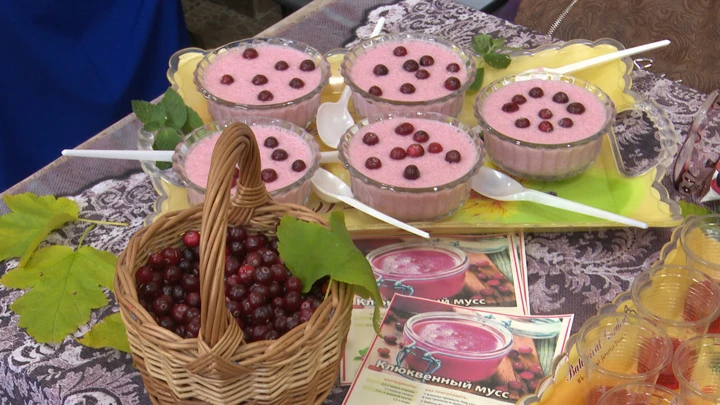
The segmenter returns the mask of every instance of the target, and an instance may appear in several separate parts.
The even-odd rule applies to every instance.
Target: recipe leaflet
[[[524,240],[522,234],[508,233],[507,234],[446,236],[422,240],[418,238],[375,238],[354,240],[356,245],[372,262],[376,252],[392,251],[396,247],[405,244],[422,243],[457,251],[467,258],[467,270],[460,274],[459,285],[453,288],[456,293],[450,296],[432,297],[440,302],[471,308],[489,308],[498,313],[518,315],[529,314],[528,287]],[[375,336],[372,322],[374,309],[374,301],[355,296],[353,307],[351,325],[341,365],[340,384],[351,384]],[[375,269],[384,302],[383,314],[394,294],[409,294],[423,298],[425,293],[421,287],[411,291],[404,285],[413,283],[399,279],[391,280],[380,278]],[[442,280],[432,280],[432,293],[436,293],[444,284]]]
[[[529,316],[500,313],[494,309],[452,305],[438,301],[396,294],[383,318],[381,336],[375,336],[342,405],[391,404],[456,405],[516,403],[519,398],[535,392],[538,383],[551,372],[553,359],[562,352],[569,337],[574,315]]]

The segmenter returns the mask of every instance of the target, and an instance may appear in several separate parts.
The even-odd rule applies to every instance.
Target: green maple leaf
[[[67,246],[49,246],[35,252],[26,264],[8,272],[0,279],[0,283],[9,288],[30,289],[9,307],[20,316],[19,323],[38,343],[60,342],[69,334],[74,332],[80,326],[88,322],[90,318],[90,310],[108,305],[108,300],[101,287],[112,289],[116,258],[112,253],[100,251],[88,246],[79,247],[76,252]]]
[[[130,354],[130,347],[127,338],[125,326],[119,313],[115,313],[106,317],[102,321],[91,328],[82,338],[78,339],[78,342],[86,346],[94,348],[103,348],[107,347],[116,349]]]
[[[330,230],[316,223],[311,223],[299,220],[287,215],[283,216],[277,231],[279,241],[278,250],[286,265],[292,273],[302,281],[304,293],[309,291],[315,281],[327,276],[334,280],[352,285],[356,294],[366,299],[372,297],[375,302],[375,309],[373,320],[375,331],[380,334],[380,314],[379,309],[383,304],[375,278],[369,263],[363,254],[354,244],[345,226],[344,215],[340,210],[332,213],[329,221]]]
[[[4,201],[12,212],[1,217],[0,218],[0,261],[13,257],[21,257],[20,267],[26,264],[31,254],[49,233],[66,223],[78,219],[79,209],[75,202],[66,198],[56,198],[52,196],[38,196],[32,193],[24,193],[24,194],[4,196]]]

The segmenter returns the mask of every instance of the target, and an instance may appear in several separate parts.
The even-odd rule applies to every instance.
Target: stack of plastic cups
[[[679,393],[692,405],[715,405],[720,404],[720,334],[707,334],[688,339],[677,348],[673,361],[673,371],[679,382]]]
[[[669,389],[659,385],[644,383],[629,383],[631,384],[621,385],[614,388],[605,393],[596,404],[601,405],[689,405],[686,399],[679,394]]]
[[[686,261],[686,265],[691,268],[704,272],[720,284],[720,214],[713,214],[704,216],[690,217],[688,218],[682,228],[680,238],[680,246],[685,253]],[[720,317],[709,326],[708,333],[720,333]]]

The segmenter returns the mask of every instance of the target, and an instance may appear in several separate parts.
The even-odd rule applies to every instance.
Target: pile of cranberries
[[[314,71],[316,67],[315,63],[309,59],[305,59],[300,63],[298,67],[301,71],[306,72]],[[269,78],[262,74],[257,74],[252,78],[251,83],[256,86],[263,86],[269,82]],[[273,93],[267,90],[263,90],[258,93],[257,98],[259,101],[266,102],[272,101],[274,97]],[[249,60],[256,59],[259,55],[258,51],[253,48],[248,48],[243,51],[242,56],[245,59]],[[303,80],[294,76],[288,83],[288,86],[295,89],[302,89],[305,85]],[[227,86],[232,85],[235,81],[234,77],[229,74],[225,74],[220,78],[220,83]],[[277,71],[285,71],[291,66],[285,61],[281,60],[275,63],[274,68]]]
[[[227,309],[244,332],[246,342],[276,339],[300,324],[308,321],[322,301],[327,287],[327,280],[319,280],[306,295],[302,293],[303,286],[301,280],[290,273],[279,256],[277,248],[278,242],[277,238],[259,234],[250,234],[242,227],[229,227],[226,235],[225,290],[225,301]],[[191,229],[182,235],[182,248],[168,247],[149,255],[147,262],[136,271],[135,278],[140,304],[151,313],[158,324],[184,338],[197,338],[200,328],[200,312],[199,251],[200,233]]]
[[[582,115],[585,111],[585,107],[582,103],[576,102],[569,103],[569,98],[567,94],[563,92],[557,92],[552,97],[552,101],[561,107],[567,104],[564,110],[573,115]],[[555,116],[557,119],[558,112],[553,113],[553,111],[547,108],[542,108],[536,114],[541,120],[538,125],[538,129],[543,132],[549,133],[554,131],[553,123],[550,120]],[[510,102],[503,104],[501,110],[507,113],[513,113],[519,111],[522,105],[527,102],[527,98],[521,94],[517,94],[512,97]],[[528,91],[528,96],[535,99],[539,99],[545,96],[543,89],[539,87],[534,87]],[[572,119],[568,117],[562,117],[555,122],[559,127],[566,128],[571,128],[574,124]],[[518,128],[529,128],[532,122],[526,117],[517,118],[514,125]]]
[[[390,150],[388,157],[393,160],[399,160],[419,158],[425,155],[426,148],[421,144],[427,143],[430,139],[430,135],[426,131],[422,130],[415,131],[414,126],[410,122],[405,122],[398,125],[394,130],[395,134],[404,137],[411,135],[414,142],[405,149],[401,147],[396,147]],[[409,180],[415,180],[419,178],[421,174],[419,168],[413,164],[409,164],[404,168],[403,177]],[[380,142],[380,138],[375,132],[368,132],[363,135],[362,141],[365,145],[372,146],[376,145]],[[365,166],[368,170],[376,170],[382,168],[382,160],[375,156],[366,159]],[[450,150],[445,155],[445,161],[451,164],[461,162],[461,153],[456,150]],[[437,142],[432,142],[427,145],[427,152],[431,154],[437,154],[443,152],[443,146]]]
[[[423,55],[418,60],[410,59],[405,60],[402,66],[403,71],[411,74],[419,81],[425,80],[429,78],[431,74],[426,68],[435,64],[434,58],[429,55]],[[444,87],[450,91],[454,91],[460,88],[462,83],[457,77],[451,76],[444,81]],[[373,69],[373,74],[378,77],[387,75],[391,72],[385,64],[376,64]],[[405,82],[400,85],[399,91],[404,94],[414,94],[416,90],[416,86],[409,82]],[[407,56],[407,48],[403,46],[397,46],[393,51],[393,56],[401,58]],[[367,90],[372,95],[380,97],[383,93],[382,89],[377,86],[372,86]],[[456,63],[451,63],[446,66],[446,71],[452,73],[456,73],[460,71],[460,66]]]

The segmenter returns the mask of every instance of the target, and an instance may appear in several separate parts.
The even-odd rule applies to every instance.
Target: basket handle
[[[202,214],[199,269],[201,306],[201,325],[198,348],[201,353],[197,360],[187,365],[189,370],[201,373],[233,372],[238,375],[250,370],[228,360],[236,350],[242,339],[242,331],[226,309],[224,289],[224,273],[227,229],[233,168],[238,164],[240,169],[236,195],[233,199],[234,212],[240,212],[238,223],[244,223],[253,216],[254,208],[264,205],[270,197],[260,177],[261,168],[260,155],[254,133],[246,124],[234,123],[223,130],[213,151]],[[237,220],[238,216],[233,214],[233,220]]]

